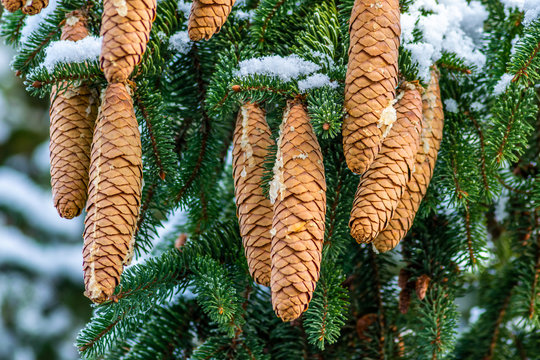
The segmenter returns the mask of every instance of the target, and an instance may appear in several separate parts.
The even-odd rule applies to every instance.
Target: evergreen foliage
[[[441,71],[442,98],[454,100],[457,109],[445,102],[445,124],[443,141],[433,180],[411,231],[399,247],[387,254],[377,254],[369,247],[357,245],[349,235],[348,220],[359,177],[348,171],[342,152],[343,93],[347,63],[348,23],[353,0],[310,1],[286,0],[237,1],[225,26],[209,42],[184,43],[182,52],[168,39],[187,30],[186,15],[174,0],[161,0],[143,61],[134,71],[130,83],[142,137],[144,164],[144,190],[136,237],[138,264],[126,269],[111,301],[95,307],[93,318],[79,334],[76,345],[83,359],[311,359],[499,359],[540,358],[540,275],[540,74],[540,20],[523,25],[521,12],[507,9],[497,0],[482,0],[488,13],[481,46],[487,62],[481,70],[452,52],[444,52],[436,63]],[[325,239],[320,279],[308,310],[298,320],[283,324],[272,312],[269,289],[251,282],[235,218],[229,151],[239,103],[252,100],[266,108],[273,135],[276,139],[285,101],[294,97],[305,103],[323,152],[328,189]],[[60,0],[57,6],[25,40],[20,37],[26,16],[19,12],[3,15],[0,34],[18,50],[13,63],[34,96],[48,97],[52,86],[63,80],[66,85],[82,81],[100,89],[105,83],[96,58],[82,63],[58,63],[51,72],[41,66],[49,42],[57,40],[65,13],[79,8],[88,12],[90,33],[98,36],[102,2],[75,0]],[[240,62],[264,56],[295,56],[319,65],[317,71],[286,80],[270,74],[239,75]],[[419,67],[411,50],[400,48],[400,80],[418,81]],[[466,293],[483,313],[465,332],[458,302]],[[169,236],[158,239],[158,229],[179,210],[187,214]],[[303,88],[300,83],[315,73],[330,79],[323,86]],[[424,299],[415,294],[415,284],[422,275],[431,279]],[[276,151],[270,151],[264,186],[267,190]],[[188,242],[177,250],[173,242],[180,233],[187,233]],[[507,86],[499,92],[496,88],[505,74],[512,77]],[[406,273],[405,285],[398,289],[399,270]],[[403,13],[416,1],[401,1]],[[415,41],[422,41],[422,32],[414,31]]]

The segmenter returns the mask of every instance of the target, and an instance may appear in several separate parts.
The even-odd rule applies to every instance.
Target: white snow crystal
[[[89,36],[79,41],[60,40],[53,42],[45,49],[46,56],[41,66],[46,68],[50,73],[58,63],[81,63],[85,61],[98,59],[101,49],[102,38],[100,37]]]
[[[263,75],[273,76],[277,77],[283,81],[290,81],[304,75],[309,75],[319,70],[320,66],[314,63],[302,59],[296,55],[291,55],[286,57],[276,56],[267,56],[259,58],[255,58],[242,61],[239,65],[240,67],[236,74],[236,76],[242,77],[256,74]]]
[[[21,31],[21,40],[20,38],[21,43],[25,43],[28,39],[31,34],[38,29],[40,24],[44,19],[50,15],[56,10],[59,0],[51,0],[48,6],[39,13],[35,15],[30,16],[26,16],[24,26]]]
[[[332,88],[335,88],[339,85],[335,82],[331,81],[327,75],[323,74],[315,74],[310,76],[303,80],[298,81],[298,87],[301,92],[305,92],[311,89],[325,87],[323,86],[328,86]]]
[[[526,25],[530,23],[540,17],[540,0],[500,0],[507,8],[517,8],[519,11],[523,11],[525,14],[523,22]]]
[[[457,113],[458,111],[458,105],[455,99],[445,99],[444,101],[445,107],[448,112]]]
[[[494,95],[499,95],[505,92],[507,88],[510,84],[513,78],[513,75],[509,74],[504,74],[495,86],[493,91]]]
[[[183,13],[184,17],[187,18],[188,18],[191,10],[191,3],[183,0],[179,0],[178,5],[178,10]]]
[[[169,49],[174,50],[175,50],[179,53],[183,54],[187,54],[190,50],[192,46],[192,42],[189,38],[187,31],[179,31],[170,37],[169,42]]]

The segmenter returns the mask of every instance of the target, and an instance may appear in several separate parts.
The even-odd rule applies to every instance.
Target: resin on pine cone
[[[85,205],[87,197],[88,171],[90,159],[90,151],[95,121],[97,115],[98,97],[97,92],[82,84],[77,86],[63,83],[52,87],[50,98],[50,136],[51,182],[54,201],[55,206],[62,217],[70,219],[80,214]],[[87,36],[88,32],[85,25],[85,19],[79,11],[68,14],[66,22],[62,29],[61,40],[78,41]]]
[[[370,167],[361,179],[355,196],[349,224],[351,229],[351,234],[359,243],[370,242],[388,225],[414,170],[415,157],[419,147],[422,116],[422,103],[420,93],[414,84],[406,83],[404,92],[400,94],[396,108],[397,118],[384,142],[381,150]]]
[[[131,98],[125,84],[111,84],[107,87],[100,110],[94,133],[91,156],[87,211],[84,234],[83,262],[85,286],[85,295],[97,303],[107,300],[113,293],[125,265],[130,262],[133,249],[133,237],[137,222],[141,197],[142,173],[141,145],[140,136]]]
[[[188,21],[188,33],[191,40],[196,41],[204,39],[208,40],[216,33],[220,31],[230,13],[235,0],[194,0],[191,9],[190,15]]]
[[[345,100],[344,105],[347,113],[344,119],[342,130],[344,152],[348,166],[355,173],[362,174],[368,169],[380,150],[384,138],[388,133],[396,114],[393,105],[396,92],[398,68],[398,56],[400,29],[400,9],[398,0],[356,0],[351,15],[349,31],[350,35],[349,58],[345,87]]]
[[[109,83],[118,83],[125,82],[133,71],[136,65],[140,63],[149,39],[151,27],[156,15],[156,0],[104,0],[103,7],[104,7],[101,26],[101,35],[103,39],[100,58],[101,67],[104,72],[106,78]]]
[[[41,12],[42,9],[47,7],[49,3],[49,0],[31,0],[29,3],[27,0],[22,8],[22,12],[27,15],[35,15]]]
[[[24,6],[25,2],[21,0],[2,0],[2,4],[6,11],[10,12],[14,12],[18,10]]]
[[[411,227],[421,202],[426,193],[433,174],[438,152],[442,138],[443,127],[444,123],[444,116],[438,79],[439,75],[436,69],[431,70],[431,79],[427,88],[422,97],[423,114],[422,131],[419,150],[416,156],[415,170],[399,203],[388,227],[378,235],[373,244],[378,251],[385,252],[394,248],[405,236]]]
[[[272,263],[271,280],[272,303],[275,312],[284,322],[296,319],[307,309],[319,278],[321,255],[324,237],[326,205],[326,186],[322,154],[307,113],[303,105],[296,102],[289,102],[281,125],[273,179],[270,186],[270,198],[274,206],[274,214],[272,226],[272,238],[271,259]]]
[[[233,139],[233,172],[237,210],[241,235],[250,272],[256,282],[266,286],[270,285],[270,254],[272,218],[273,212],[271,202],[264,196],[261,183],[264,170],[263,164],[270,148],[274,143],[270,129],[267,124],[265,111],[256,104],[252,103],[245,103],[239,111]]]

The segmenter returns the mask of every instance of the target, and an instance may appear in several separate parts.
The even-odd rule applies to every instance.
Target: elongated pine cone
[[[32,0],[29,2],[27,1],[22,8],[22,12],[27,15],[35,15],[41,12],[42,9],[47,7],[49,3],[49,0]]]
[[[2,4],[6,11],[7,10],[9,12],[14,12],[18,10],[24,6],[25,2],[21,0],[2,0]]]
[[[246,102],[241,108],[238,115],[233,141],[233,172],[237,210],[241,235],[250,272],[256,282],[266,286],[270,285],[270,274],[271,270],[270,257],[271,236],[270,232],[272,225],[273,208],[269,200],[264,196],[261,184],[264,170],[263,164],[269,147],[275,144],[270,129],[267,124],[265,111],[255,104]]]
[[[196,41],[204,39],[209,40],[213,35],[219,31],[226,21],[236,0],[194,0],[192,5],[188,23],[188,33],[191,40]]]
[[[352,11],[349,30],[350,34],[349,59],[345,88],[345,109],[347,113],[344,119],[342,131],[344,152],[348,166],[355,173],[362,174],[368,169],[380,150],[383,138],[387,135],[390,123],[395,114],[395,110],[392,106],[396,93],[398,66],[398,54],[400,30],[400,15],[399,0],[356,0]]]
[[[399,203],[390,223],[386,229],[380,233],[373,243],[377,250],[381,252],[386,252],[394,248],[405,236],[411,227],[421,202],[426,193],[433,174],[438,152],[442,138],[443,127],[444,123],[444,116],[440,93],[438,78],[439,76],[437,70],[432,70],[430,83],[422,98],[423,112],[423,126],[419,150],[416,156],[416,161],[415,170]]]
[[[83,84],[76,86],[69,86],[65,83],[61,83],[60,86],[53,86],[50,98],[51,103],[50,110],[50,136],[51,182],[55,206],[62,217],[70,219],[80,214],[85,205],[87,197],[88,171],[90,160],[90,151],[95,121],[97,115],[98,95],[96,91]],[[61,39],[75,41],[80,40],[87,36],[88,32],[84,24],[85,20],[79,12],[74,12],[67,17],[67,21],[62,30]],[[61,91],[56,91],[59,87]]]
[[[307,113],[303,105],[291,101],[287,106],[281,127],[274,171],[274,178],[270,186],[270,198],[274,205],[271,257],[272,262],[271,279],[272,302],[275,313],[284,321],[296,320],[307,308],[318,280],[324,236],[326,205],[326,186],[322,154]]]
[[[359,243],[370,242],[388,225],[409,181],[414,170],[415,157],[419,147],[422,116],[422,105],[420,93],[413,84],[406,83],[404,92],[398,96],[399,100],[396,107],[397,117],[388,134],[381,150],[370,167],[360,181],[354,200],[350,222],[351,234]]]
[[[85,221],[83,259],[84,277],[86,290],[84,294],[96,303],[103,302],[112,295],[122,273],[124,264],[129,263],[133,249],[133,236],[138,218],[141,196],[142,174],[141,145],[140,136],[131,98],[124,84],[110,84],[107,88],[99,113],[92,146],[88,203],[86,208],[87,214]]]
[[[156,15],[156,0],[104,0],[103,4],[104,8],[102,17],[101,30],[101,35],[103,39],[100,58],[101,67],[104,72],[106,78],[109,83],[118,83],[125,82],[133,71],[136,65],[140,63],[149,39],[151,27]]]

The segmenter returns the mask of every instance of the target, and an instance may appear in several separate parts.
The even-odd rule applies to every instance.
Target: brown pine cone
[[[24,6],[22,8],[22,12],[27,15],[35,15],[41,12],[42,9],[47,7],[49,3],[49,0],[32,0],[30,3],[26,2]]]
[[[84,277],[86,290],[85,295],[98,304],[109,298],[118,284],[124,265],[129,263],[133,249],[133,236],[136,226],[141,198],[142,168],[140,136],[131,98],[124,84],[110,84],[106,89],[96,125],[92,147],[90,170],[89,194],[87,203],[84,236],[83,261]]]
[[[267,124],[265,111],[256,104],[246,103],[241,108],[238,115],[233,141],[233,172],[238,219],[246,256],[250,272],[256,282],[269,287],[271,270],[270,253],[271,237],[270,232],[272,224],[273,208],[270,202],[263,194],[261,183],[264,170],[263,166],[264,160],[268,153],[268,148],[275,144],[270,129]]]
[[[21,0],[2,0],[2,4],[7,11],[10,12],[14,12],[18,10],[24,6],[25,2]]]
[[[384,142],[381,150],[370,167],[361,179],[355,196],[349,224],[352,236],[360,243],[370,243],[389,223],[414,169],[415,156],[418,151],[420,137],[422,116],[422,105],[420,93],[413,84],[406,83],[404,92],[400,94],[396,108],[397,118]]]
[[[368,169],[380,150],[383,139],[387,133],[395,115],[395,111],[392,107],[396,92],[398,67],[398,54],[400,30],[400,9],[398,0],[356,0],[352,11],[349,30],[350,34],[349,59],[345,88],[345,108],[347,113],[344,119],[342,131],[344,152],[348,166],[355,173],[362,174]]]
[[[194,0],[192,5],[188,23],[188,33],[191,40],[196,41],[203,39],[208,40],[216,33],[220,31],[230,13],[235,0]]]
[[[64,25],[62,29],[61,40],[79,41],[83,39],[88,35],[87,22],[86,18],[81,11],[76,10],[66,14],[66,19]]]
[[[271,280],[272,303],[275,312],[284,322],[296,319],[307,309],[318,280],[324,236],[326,204],[326,186],[322,154],[307,113],[303,105],[296,102],[288,102],[281,127],[273,179],[270,189],[270,198],[274,205],[271,257],[272,261]]]
[[[53,86],[50,97],[51,104],[50,109],[50,133],[51,183],[55,206],[62,217],[70,219],[80,214],[85,205],[87,197],[88,171],[90,159],[90,151],[95,121],[97,114],[98,94],[85,85],[69,86],[65,83],[61,83],[59,87]],[[62,30],[62,39],[76,41],[85,37],[88,33],[84,23],[84,19],[79,12],[72,12]]]
[[[101,35],[103,38],[100,60],[101,67],[105,74],[106,79],[110,83],[120,83],[125,82],[133,71],[135,66],[141,62],[144,53],[149,39],[151,27],[156,15],[156,0],[104,0],[104,7],[101,26]]]
[[[438,72],[434,69],[431,73],[431,80],[427,89],[423,95],[422,99],[423,111],[423,126],[419,150],[416,159],[415,170],[399,203],[388,227],[377,236],[373,243],[377,250],[381,252],[385,252],[394,248],[405,236],[411,227],[421,202],[426,193],[431,180],[441,141],[444,122],[444,116],[440,93],[438,78]]]

